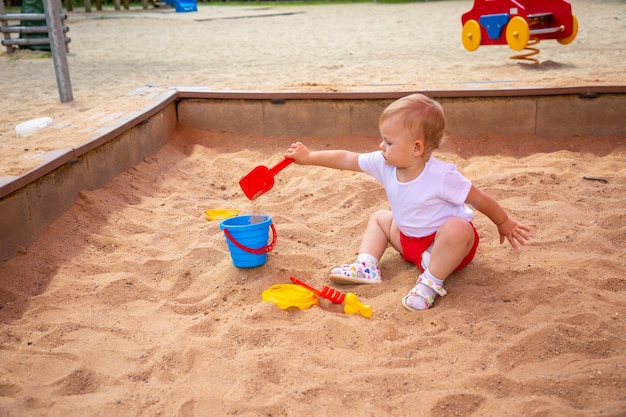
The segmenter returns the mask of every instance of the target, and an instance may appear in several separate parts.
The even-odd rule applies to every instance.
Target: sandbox
[[[0,233],[3,237],[0,258],[4,262],[28,247],[42,234],[46,227],[70,207],[80,191],[100,188],[113,178],[159,150],[171,136],[178,123],[197,129],[263,136],[282,135],[297,137],[347,135],[378,136],[377,120],[382,108],[407,92],[283,92],[223,91],[187,87],[171,88],[145,87],[130,93],[127,99],[133,101],[133,112],[97,108],[89,112],[80,122],[69,122],[63,127],[38,133],[42,135],[78,135],[85,138],[82,145],[72,149],[61,149],[41,154],[38,166],[20,176],[0,178]],[[432,91],[423,91],[441,102],[447,115],[449,134],[458,136],[503,135],[531,135],[542,138],[588,136],[626,136],[626,126],[623,122],[626,86],[597,86],[547,89]]]
[[[306,309],[282,308],[261,298],[264,292],[295,277],[319,289],[328,284],[329,269],[353,259],[369,215],[387,206],[384,189],[365,174],[292,164],[279,174],[272,190],[250,202],[237,183],[253,166],[277,163],[292,140],[301,140],[313,149],[343,148],[366,152],[379,144],[376,121],[383,106],[404,93],[270,93],[146,87],[130,93],[124,101],[105,104],[77,119],[40,132],[41,138],[64,134],[64,141],[37,141],[30,153],[43,150],[45,144],[73,142],[67,149],[46,148],[29,169],[2,180],[0,205],[3,263],[0,267],[0,375],[0,409],[37,416],[93,415],[276,416],[330,415],[344,408],[356,415],[479,415],[548,415],[553,416],[622,415],[626,401],[624,305],[624,177],[623,88],[473,92],[426,91],[443,103],[449,119],[450,137],[437,152],[437,158],[456,164],[474,184],[499,200],[511,215],[531,228],[531,240],[520,251],[500,244],[495,226],[478,212],[474,220],[482,241],[472,264],[445,280],[448,294],[427,311],[411,313],[401,305],[402,296],[414,285],[417,270],[390,247],[381,258],[382,282],[376,285],[339,287],[372,307],[372,316],[345,314],[341,306],[324,299]],[[234,266],[220,224],[205,217],[205,209],[232,209],[270,215],[278,236],[265,264],[247,269]]]

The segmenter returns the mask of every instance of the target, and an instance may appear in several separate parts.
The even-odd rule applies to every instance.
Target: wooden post
[[[52,53],[60,100],[63,103],[73,101],[72,89],[69,74],[69,69],[64,35],[62,27],[62,22],[60,17],[61,9],[58,0],[44,0],[43,2],[48,30],[48,36]]]

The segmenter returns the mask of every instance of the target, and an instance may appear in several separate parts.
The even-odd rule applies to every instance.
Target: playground
[[[1,176],[21,176],[33,169],[42,155],[65,156],[72,149],[94,148],[82,158],[70,158],[28,192],[28,201],[52,199],[78,184],[101,180],[102,185],[81,191],[60,217],[41,229],[43,235],[0,266],[0,409],[10,416],[125,415],[219,416],[384,415],[622,416],[626,407],[624,264],[626,143],[617,123],[621,94],[584,92],[624,90],[623,49],[615,36],[624,33],[625,2],[581,0],[573,4],[580,28],[570,45],[542,39],[538,65],[512,60],[507,45],[482,45],[472,53],[463,48],[461,15],[472,8],[468,1],[280,7],[200,7],[198,13],[176,13],[171,9],[69,13],[69,63],[75,100],[60,104],[52,63],[38,52],[20,51],[14,57],[0,56],[3,73],[0,120]],[[389,248],[382,259],[383,284],[365,287],[343,286],[373,308],[371,317],[345,314],[341,307],[325,299],[307,309],[281,309],[260,296],[272,285],[289,283],[291,275],[319,289],[328,284],[328,270],[353,258],[369,214],[387,206],[381,186],[362,175],[291,165],[279,173],[271,190],[251,202],[242,192],[237,181],[254,167],[279,162],[288,144],[297,139],[316,149],[347,148],[357,151],[375,150],[378,102],[368,107],[359,95],[391,92],[423,91],[441,95],[453,133],[436,156],[453,164],[533,230],[531,242],[519,252],[498,244],[495,227],[482,215],[475,216],[482,243],[474,263],[445,282],[448,294],[423,313],[408,313],[399,302],[416,277],[416,270]],[[210,208],[271,215],[278,236],[266,264],[249,270],[234,267],[220,224],[205,217]],[[15,138],[15,124],[40,116],[53,117],[55,125],[31,137]],[[330,100],[322,106],[293,99],[292,92],[333,94],[345,91],[357,105]],[[206,99],[213,92],[284,92],[261,99]],[[574,97],[535,96],[538,91],[582,87]],[[575,119],[560,116],[557,104],[586,110]],[[29,207],[33,224],[58,207]],[[151,115],[130,128],[116,128],[143,111]],[[159,140],[163,146],[142,157],[137,148]],[[165,99],[175,85],[185,98],[177,102]],[[613,122],[594,126],[589,115]],[[100,153],[94,142],[110,134]],[[112,171],[125,163],[131,166],[118,175]],[[166,103],[156,109],[147,105],[160,99]],[[101,179],[83,175],[100,169]],[[460,99],[449,95],[458,90],[467,95]]]
[[[483,46],[474,52],[466,52],[461,41],[461,16],[472,8],[472,1],[462,1],[397,4],[370,4],[274,7],[211,7],[201,4],[198,13],[176,13],[173,8],[145,11],[141,8],[117,12],[111,7],[103,12],[85,13],[77,9],[69,14],[69,69],[74,98],[73,103],[61,104],[51,58],[42,59],[40,53],[23,50],[15,57],[0,55],[2,68],[0,108],[8,110],[0,113],[0,143],[4,153],[12,151],[15,125],[37,117],[52,116],[57,123],[123,96],[141,86],[200,86],[217,89],[342,91],[347,90],[392,90],[401,91],[450,89],[553,87],[599,85],[623,85],[625,81],[622,65],[624,54],[620,37],[624,31],[625,2],[580,0],[572,4],[581,29],[572,44],[563,45],[555,41],[541,41],[538,66],[525,65],[509,58],[513,51],[507,46]]]

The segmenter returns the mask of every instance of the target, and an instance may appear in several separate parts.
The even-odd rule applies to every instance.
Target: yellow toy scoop
[[[278,284],[270,287],[262,293],[262,299],[265,301],[274,303],[283,310],[292,307],[297,307],[302,310],[310,308],[311,306],[319,303],[319,300],[313,292],[301,286],[293,284]]]
[[[211,209],[209,210],[205,210],[204,213],[208,221],[221,220],[236,216],[241,212],[237,209]]]

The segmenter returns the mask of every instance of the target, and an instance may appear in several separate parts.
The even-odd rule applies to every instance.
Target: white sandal
[[[375,284],[382,283],[380,269],[377,263],[366,261],[357,261],[351,264],[345,264],[332,270],[330,276],[330,280],[335,283],[342,284]]]
[[[412,290],[406,295],[402,299],[402,304],[407,310],[412,311],[420,311],[407,303],[409,297],[414,296],[418,296],[424,299],[426,305],[426,309],[430,308],[434,303],[435,297],[427,294],[418,286],[422,284],[430,288],[442,297],[446,295],[447,293],[442,286],[438,286],[431,280],[423,277],[421,274],[418,278],[416,283]]]

